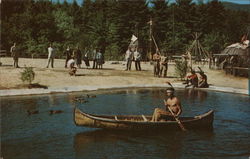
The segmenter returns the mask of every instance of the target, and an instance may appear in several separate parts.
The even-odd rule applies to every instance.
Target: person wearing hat
[[[175,117],[178,117],[182,112],[181,102],[179,100],[174,94],[174,89],[171,85],[171,87],[166,89],[166,95],[169,97],[166,102],[164,99],[164,105],[166,106],[166,110],[159,108],[155,108],[151,121],[154,122],[164,120],[162,121],[169,120],[174,120],[172,113],[168,110],[171,109],[174,114]]]

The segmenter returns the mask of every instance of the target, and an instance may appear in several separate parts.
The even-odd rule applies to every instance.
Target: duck
[[[79,101],[82,103],[86,103],[90,101],[84,100]]]
[[[84,98],[76,97],[74,99],[75,101],[82,100]]]
[[[53,114],[58,114],[64,112],[61,110],[51,110],[48,112],[52,115]]]
[[[88,95],[87,93],[87,98],[96,98],[96,95]]]
[[[32,111],[28,110],[27,111],[28,115],[37,114],[40,112],[37,110]]]

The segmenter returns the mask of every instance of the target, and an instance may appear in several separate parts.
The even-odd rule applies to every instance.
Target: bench
[[[7,51],[5,50],[0,50],[0,67],[2,65],[1,58],[2,57],[7,57]]]
[[[7,51],[5,50],[0,50],[0,57],[6,57],[7,55]]]

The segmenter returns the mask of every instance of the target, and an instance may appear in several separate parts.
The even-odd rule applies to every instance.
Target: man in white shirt
[[[141,56],[140,52],[138,52],[137,48],[136,51],[134,53],[135,67],[137,71],[141,71],[140,60],[141,60]]]
[[[97,48],[93,51],[92,55],[93,63],[93,67],[91,68],[96,69],[97,69],[97,62],[96,55],[97,57],[98,48]]]
[[[130,46],[126,52],[125,57],[126,63],[127,61],[126,67],[126,71],[129,70],[131,70],[131,66],[133,58],[133,51],[132,53]]]
[[[52,45],[51,43],[48,49],[48,60],[47,67],[48,69],[50,62],[51,64],[52,69],[54,66],[54,48],[53,50]]]

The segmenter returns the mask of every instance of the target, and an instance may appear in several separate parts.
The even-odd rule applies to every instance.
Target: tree
[[[1,8],[1,48],[8,50],[14,42],[17,42],[22,52],[21,56],[29,56],[35,53],[39,56],[44,56],[47,52],[48,43],[53,43],[60,54],[67,45],[79,45],[81,49],[91,51],[97,47],[101,49],[106,58],[113,57],[111,58],[122,59],[122,54],[124,54],[130,42],[130,39],[133,33],[138,37],[139,46],[144,51],[142,52],[144,59],[149,49],[149,24],[150,16],[153,20],[153,34],[158,45],[162,52],[174,54],[180,54],[184,53],[192,40],[192,33],[197,32],[202,33],[201,40],[205,43],[206,49],[212,52],[220,52],[226,44],[240,41],[241,35],[246,34],[250,21],[250,12],[226,10],[221,2],[214,0],[205,3],[201,0],[197,3],[192,3],[192,0],[178,0],[174,3],[169,4],[166,0],[138,0],[134,1],[120,0],[84,0],[82,4],[78,5],[76,0],[69,4],[66,0],[62,2],[58,0],[53,1],[49,0],[3,0],[0,4]]]
[[[228,38],[224,35],[218,32],[211,32],[213,33],[206,34],[204,38],[203,43],[205,47],[205,48],[208,52],[212,54],[216,53],[220,53],[220,51],[221,51],[228,45],[227,40],[228,42]]]
[[[26,81],[30,84],[28,85],[31,85],[33,80],[34,80],[35,76],[35,72],[34,72],[32,67],[25,67],[23,72],[21,72],[21,79],[23,82],[27,82]]]

